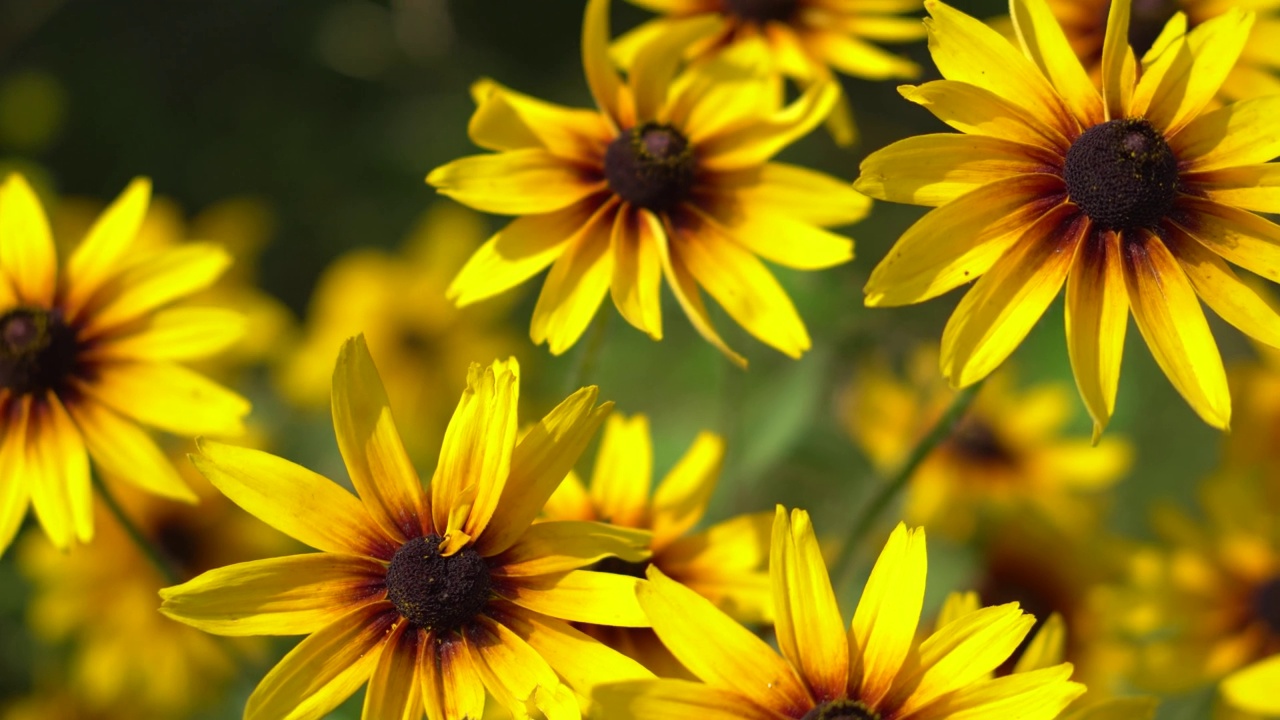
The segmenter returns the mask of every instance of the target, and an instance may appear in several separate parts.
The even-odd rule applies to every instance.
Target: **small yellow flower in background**
[[[1029,512],[1059,528],[1081,534],[1090,532],[1099,519],[1100,494],[1126,474],[1132,461],[1132,447],[1124,440],[1103,437],[1095,448],[1087,438],[1071,438],[1063,432],[1074,414],[1070,389],[1057,384],[1041,384],[1023,390],[1016,387],[1010,370],[993,374],[949,438],[924,460],[909,483],[904,520],[955,539],[971,537],[981,521]],[[890,473],[903,463],[914,446],[945,412],[955,394],[937,373],[937,353],[924,349],[911,355],[901,378],[883,362],[869,363],[843,397],[842,416],[851,435],[879,472]]]
[[[1113,412],[1129,311],[1161,368],[1192,408],[1213,427],[1229,426],[1230,402],[1225,370],[1199,301],[1247,334],[1271,346],[1280,345],[1280,318],[1227,264],[1234,263],[1274,281],[1280,280],[1280,227],[1253,213],[1280,210],[1280,174],[1270,162],[1280,151],[1271,120],[1280,108],[1280,96],[1251,100],[1206,112],[1248,38],[1254,15],[1232,9],[1183,35],[1171,23],[1139,80],[1128,45],[1129,2],[1113,3],[1104,52],[1102,93],[1094,87],[1044,0],[1013,0],[1012,15],[1024,48],[1020,51],[987,26],[935,0],[928,0],[931,52],[945,79],[902,91],[963,134],[929,135],[903,140],[867,158],[856,187],[876,198],[936,207],[907,231],[871,275],[865,289],[868,306],[916,304],[977,279],[951,316],[942,337],[941,370],[956,388],[984,378],[1011,354],[1066,284],[1066,336],[1077,385],[1100,434]]]
[[[627,321],[657,341],[663,334],[660,295],[663,277],[697,331],[734,361],[745,366],[745,360],[727,346],[713,326],[700,294],[703,289],[739,324],[759,340],[794,358],[811,347],[808,332],[784,289],[760,258],[795,269],[812,270],[838,265],[852,259],[852,241],[823,229],[863,218],[870,203],[836,178],[799,167],[769,161],[775,154],[810,131],[829,114],[840,92],[833,82],[816,83],[791,105],[778,109],[771,80],[725,64],[705,63],[676,74],[691,33],[666,33],[640,51],[625,84],[608,58],[608,0],[589,0],[583,32],[583,61],[597,110],[569,109],[516,93],[486,80],[473,87],[478,106],[468,130],[473,142],[498,153],[463,158],[432,171],[427,181],[457,201],[483,211],[520,216],[478,249],[450,287],[449,296],[462,306],[505,292],[551,265],[534,312],[530,334],[535,343],[547,342],[553,355],[563,353],[580,338],[607,293]]]
[[[429,439],[439,437],[453,409],[453,401],[439,389],[447,387],[468,368],[475,357],[505,357],[517,343],[498,323],[507,308],[493,305],[460,310],[445,298],[445,290],[472,247],[483,238],[484,226],[480,216],[450,203],[440,203],[427,211],[398,254],[372,248],[359,248],[337,259],[321,276],[311,298],[304,337],[276,366],[275,384],[289,401],[308,407],[322,407],[328,402],[332,373],[332,358],[347,338],[363,332],[373,355],[379,359],[379,370],[390,395],[396,398],[397,421],[412,455],[435,448],[418,447]]]
[[[1280,716],[1280,654],[1234,673],[1222,683],[1222,693],[1228,705],[1241,711],[1270,716]]]
[[[640,601],[663,643],[703,684],[675,679],[629,682],[600,688],[596,695],[605,717],[663,720],[704,720],[708,718],[744,718],[748,720],[876,720],[911,717],[915,720],[940,720],[947,718],[1050,720],[1085,690],[1070,680],[1070,664],[992,680],[988,675],[1018,647],[1035,622],[1014,604],[985,608],[943,627],[922,642],[916,636],[925,590],[926,561],[924,532],[899,525],[890,537],[871,574],[847,635],[808,514],[796,509],[790,516],[779,506],[773,530],[770,567],[776,613],[776,632],[781,654],[695,593],[650,567],[650,584],[640,587]]]
[[[550,720],[581,718],[579,702],[597,682],[651,676],[641,666],[570,627],[568,621],[643,627],[648,624],[634,597],[639,579],[582,570],[611,555],[635,563],[647,557],[645,534],[597,523],[533,521],[606,417],[611,404],[597,406],[594,386],[577,391],[517,440],[519,369],[514,359],[471,368],[466,389],[444,437],[437,468],[426,491],[404,450],[381,382],[362,337],[343,346],[334,375],[332,410],[339,446],[358,497],[324,477],[266,453],[203,441],[194,463],[223,494],[261,520],[321,552],[249,562],[218,569],[162,592],[164,614],[206,631],[226,635],[308,635],[259,684],[245,707],[245,720],[322,717],[367,682],[363,718],[427,716],[431,720],[479,718],[484,711],[486,691],[518,718],[537,708]]]
[[[897,43],[917,41],[925,36],[919,19],[900,15],[921,10],[921,0],[692,0],[628,0],[634,4],[664,14],[623,36],[615,45],[615,53],[624,67],[631,67],[640,48],[662,35],[688,32],[687,28],[696,28],[701,36],[687,53],[696,60],[712,58],[723,52],[736,53],[745,59],[757,56],[805,88],[817,82],[833,79],[833,70],[860,78],[875,80],[918,77],[920,69],[914,62],[884,50],[872,43]],[[857,135],[848,101],[844,97],[829,121],[830,130],[839,144],[851,144]]]
[[[1238,419],[1232,432],[1223,437],[1222,467],[1226,472],[1260,473],[1267,477],[1280,478],[1280,446],[1275,441],[1280,435],[1280,375],[1277,371],[1274,358],[1264,362],[1251,362],[1241,363],[1229,368],[1228,376],[1231,384],[1234,411]],[[1270,489],[1276,500],[1274,506],[1280,508],[1280,483],[1273,483]]]
[[[652,532],[649,560],[631,564],[606,559],[597,569],[643,577],[646,566],[651,563],[666,576],[698,592],[740,622],[761,623],[772,618],[772,597],[769,577],[763,569],[768,557],[772,513],[745,514],[716,524],[700,532],[691,532],[703,517],[717,483],[725,448],[720,436],[703,432],[651,494],[653,455],[648,420],[641,414],[628,419],[617,413],[608,419],[589,487],[572,474],[549,499],[543,515],[552,520],[601,521]],[[681,676],[687,674],[650,630],[594,626],[583,630],[644,664],[660,676]]]
[[[10,544],[30,503],[50,540],[60,549],[93,536],[90,457],[98,472],[168,498],[194,502],[196,497],[142,425],[179,435],[234,435],[243,432],[241,419],[250,409],[246,400],[179,364],[211,355],[235,342],[244,327],[240,315],[226,308],[172,305],[211,285],[228,266],[231,258],[215,245],[192,243],[162,252],[136,254],[133,244],[150,197],[150,182],[136,179],[96,221],[59,273],[54,241],[44,209],[24,178],[15,174],[0,184],[0,410],[0,552]]]
[[[155,594],[165,581],[99,503],[99,528],[94,543],[65,554],[34,534],[27,535],[16,551],[19,568],[31,584],[33,593],[28,609],[28,625],[42,642],[69,647],[69,662],[50,677],[37,668],[37,683],[75,700],[82,713],[127,718],[181,718],[217,700],[237,673],[244,656],[259,656],[263,645],[247,641],[234,653],[209,635],[171,622],[155,611]],[[200,506],[178,505],[117,483],[112,492],[145,536],[186,578],[218,566],[287,549],[287,539],[241,512],[217,492],[182,458],[185,476],[200,498]]]

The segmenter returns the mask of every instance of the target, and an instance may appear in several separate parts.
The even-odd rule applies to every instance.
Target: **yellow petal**
[[[1118,2],[1110,3],[1103,46],[1100,74],[1107,119],[1120,119],[1126,117],[1135,87],[1136,77],[1129,42],[1131,3]]]
[[[655,560],[670,576],[709,600],[743,623],[772,622],[775,614],[771,582],[765,568],[769,556],[773,514],[768,511],[738,516],[714,525],[702,532],[677,538],[657,552]]]
[[[89,542],[93,535],[93,511],[92,488],[88,455],[84,439],[60,399],[51,392],[46,397],[49,427],[52,433],[53,442],[50,446],[53,461],[59,468],[59,474],[64,484],[75,538],[83,543]]]
[[[587,490],[575,472],[571,471],[548,499],[543,509],[543,516],[550,520],[566,520],[593,521],[599,519],[590,500]]]
[[[1215,203],[1244,210],[1273,214],[1280,213],[1280,162],[1220,169],[1203,173],[1185,175],[1182,180],[1190,186],[1195,194],[1202,194]]]
[[[25,303],[46,307],[52,305],[57,279],[57,264],[54,244],[48,220],[38,197],[22,175],[12,172],[0,186],[0,270],[13,284],[18,296]]]
[[[29,410],[18,410],[28,417],[25,428],[26,464],[25,482],[29,490],[31,506],[37,519],[51,543],[60,550],[68,550],[75,534],[67,472],[72,464],[77,465],[83,482],[88,482],[87,461],[83,459],[83,444],[80,448],[81,457],[64,460],[59,451],[64,443],[53,423],[50,413],[43,408],[32,404]],[[78,439],[77,433],[64,444],[73,446]],[[29,395],[22,398],[24,404],[33,403]]]
[[[1159,705],[1158,699],[1153,697],[1127,697],[1123,698],[1111,698],[1097,702],[1089,703],[1062,716],[1062,720],[1153,720]]]
[[[1124,283],[1120,254],[1119,234],[1107,231],[1095,231],[1090,234],[1082,244],[1067,281],[1065,316],[1068,351],[1077,387],[1093,420],[1095,441],[1111,419],[1114,409],[1128,320],[1128,298]]]
[[[1065,664],[1051,668],[1027,673],[1023,673],[972,683],[922,710],[921,717],[933,717],[960,720],[984,720],[988,718],[1017,718],[1021,720],[1054,720],[1073,701],[1086,691],[1083,685],[1069,681],[1072,669],[1071,665]]]
[[[946,124],[964,133],[999,138],[1062,153],[1072,144],[1057,128],[1041,120],[1032,112],[984,88],[965,82],[950,80],[937,80],[917,86],[902,85],[897,89],[908,100],[924,107]]]
[[[703,517],[718,480],[723,463],[725,445],[721,436],[708,432],[701,432],[695,439],[691,446],[660,482],[653,499],[652,524],[655,547],[662,546],[692,529]]]
[[[388,536],[400,542],[422,535],[427,528],[426,496],[417,473],[405,450],[393,419],[388,398],[364,338],[360,335],[345,342],[340,351],[333,377],[331,411],[339,448],[353,485],[371,516]]]
[[[234,636],[310,634],[319,630],[359,606],[381,601],[385,590],[386,567],[374,559],[363,556],[324,552],[257,560],[218,568],[204,573],[188,582],[161,590],[162,605],[160,611],[170,618],[214,634]]]
[[[1028,334],[1062,287],[1088,224],[1073,206],[1065,205],[1051,211],[1030,227],[1017,243],[964,297],[947,323],[942,339],[941,366],[953,387],[965,387],[985,377],[1005,360]]]
[[[1124,266],[1127,289],[1137,325],[1157,362],[1173,384],[1206,423],[1225,430],[1230,424],[1230,397],[1222,361],[1194,290],[1173,256],[1158,237],[1143,230],[1143,236],[1125,239]]]
[[[567,521],[547,521],[533,524],[513,546],[491,561],[490,566],[495,575],[515,577],[560,573],[587,567],[608,557],[616,557],[627,563],[641,562],[649,558],[648,548],[651,536],[647,531],[630,529],[599,522]]]
[[[1100,95],[1068,42],[1062,27],[1045,0],[1011,0],[1010,7],[1015,29],[1025,53],[1037,65],[1061,96],[1076,118],[1086,127],[1103,120],[1104,112]]]
[[[890,537],[873,568],[853,618],[850,637],[860,662],[851,669],[850,689],[858,688],[856,697],[874,708],[890,691],[897,675],[912,650],[924,596],[927,561],[924,529],[908,530],[904,524],[899,524]]]
[[[264,452],[207,441],[199,441],[200,455],[191,456],[192,461],[205,477],[232,501],[270,526],[316,549],[328,552],[363,555],[389,560],[398,546],[380,533],[365,508],[355,496],[331,481],[300,466]]]
[[[534,148],[461,158],[433,170],[426,180],[442,194],[475,209],[498,214],[519,215],[548,213],[566,208],[589,196],[606,188],[604,181],[575,164],[541,149]]]
[[[971,613],[976,612],[981,609],[981,600],[976,592],[971,591],[967,592],[952,592],[945,600],[936,620],[937,630],[941,630],[951,623]]]
[[[1245,334],[1271,347],[1280,347],[1280,315],[1251,287],[1239,278],[1223,260],[1193,239],[1175,231],[1168,238],[1169,248],[1190,281],[1196,293],[1215,313]]]
[[[548,720],[579,719],[581,714],[570,692],[565,703],[564,696],[554,694],[563,684],[541,656],[508,627],[481,615],[476,622],[463,629],[467,648],[472,654],[486,686],[499,702],[520,718],[526,717],[530,709],[535,706],[545,714]]]
[[[1187,198],[1179,202],[1183,211],[1178,219],[1170,221],[1178,228],[1224,259],[1275,282],[1280,282],[1280,226],[1254,214],[1213,202]]]
[[[433,636],[429,636],[419,644],[419,667],[422,696],[428,720],[452,720],[456,718],[481,718],[484,713],[486,694],[478,662],[461,639],[439,639]]]
[[[92,460],[105,475],[131,483],[144,490],[170,499],[193,503],[198,499],[178,474],[172,463],[151,437],[135,423],[122,417],[97,401],[86,400],[70,404],[67,409],[82,434]]]
[[[261,681],[248,700],[244,715],[245,720],[319,720],[344,701],[369,679],[380,657],[379,651],[398,616],[395,612],[387,612],[376,604],[356,609],[306,638],[284,657]]]
[[[624,87],[610,57],[608,48],[610,35],[609,0],[588,0],[582,32],[582,47],[583,65],[590,90],[597,106],[606,114],[614,128],[627,129],[631,123],[623,121],[633,118],[624,118],[624,104],[631,99],[623,97]]]
[[[76,315],[88,299],[121,268],[127,251],[134,241],[141,227],[149,205],[152,187],[149,179],[137,177],[99,217],[68,260],[67,271],[67,304],[72,315]]]
[[[847,238],[799,220],[786,213],[764,211],[757,207],[744,207],[742,217],[734,217],[731,223],[721,222],[724,234],[752,253],[779,265],[802,270],[819,270],[846,263],[853,259],[853,241]]]
[[[1199,114],[1216,96],[1243,49],[1253,23],[1253,14],[1234,8],[1196,26],[1176,48],[1170,69],[1162,77],[1156,73],[1144,74],[1135,91],[1135,110],[1140,107],[1145,86],[1154,85],[1145,116],[1168,136],[1175,135]]]
[[[797,100],[758,122],[735,126],[698,140],[697,144],[700,168],[720,171],[738,169],[762,165],[783,149],[811,131],[829,115],[840,93],[839,86],[833,80],[814,84]]]
[[[494,592],[518,606],[556,618],[577,622],[626,627],[649,627],[649,622],[636,600],[636,588],[643,582],[635,578],[608,573],[580,570],[560,574],[495,580]]]
[[[853,187],[874,198],[893,202],[931,206],[941,206],[992,183],[1010,180],[1033,174],[1054,174],[1060,172],[1061,157],[1037,147],[981,135],[935,134],[907,138],[873,153],[862,162],[859,177]]]
[[[685,52],[694,41],[714,33],[722,21],[710,13],[671,26],[668,32],[655,37],[652,41],[639,49],[629,69],[629,83],[633,94],[637,121],[655,120],[667,102],[667,98],[672,89],[674,75],[684,58]]]
[[[224,350],[243,337],[248,319],[241,313],[232,309],[207,307],[177,307],[160,311],[146,318],[145,324],[137,331],[90,348],[85,353],[86,357],[98,359],[169,361],[181,361],[203,358]]]
[[[1200,116],[1190,123],[1178,134],[1170,139],[1170,147],[1179,159],[1183,173],[1199,172],[1267,162],[1280,155],[1280,133],[1273,132],[1273,120],[1280,112],[1280,96],[1270,96],[1233,103]]]
[[[590,323],[609,288],[613,270],[613,256],[610,250],[610,242],[618,201],[612,198],[587,223],[573,239],[555,262],[544,283],[534,311],[529,334],[535,345],[546,341],[552,354],[562,354],[577,341]]]
[[[807,49],[814,54],[823,58],[836,70],[852,76],[874,80],[886,80],[896,78],[912,78],[920,76],[920,66],[908,59],[885,50],[848,33],[825,30],[820,27],[807,33],[804,42]]]
[[[846,225],[864,219],[872,203],[844,181],[821,172],[786,163],[767,163],[759,167],[732,173],[718,173],[709,185],[731,198],[744,214],[765,217],[784,216],[793,223],[826,227]],[[764,244],[751,245],[757,253],[777,262],[764,251]]]
[[[659,220],[650,211],[627,207],[618,213],[612,229],[610,246],[612,251],[613,263],[610,291],[614,303],[620,313],[633,326],[645,332],[656,341],[662,339],[661,290],[662,268],[658,246],[663,231]]]
[[[607,421],[593,471],[589,492],[601,521],[627,527],[641,527],[647,515],[652,474],[652,450],[648,420],[644,415],[636,415],[629,419],[615,412]]]
[[[424,712],[418,683],[417,664],[419,631],[407,621],[402,620],[389,632],[369,681],[361,717],[379,720],[421,720]]]
[[[866,306],[882,307],[912,304],[936,297],[985,274],[1019,239],[1028,227],[1052,208],[1056,201],[1043,199],[1046,194],[1061,190],[1061,180],[1048,174],[1012,178],[987,185],[928,213],[907,230],[871,274],[864,289]]]
[[[716,690],[735,693],[761,707],[790,716],[799,708],[813,707],[813,700],[789,664],[764,642],[691,590],[673,581],[652,565],[648,571],[649,583],[640,586],[639,601],[653,624],[653,628],[663,643],[690,672]],[[739,703],[739,709],[748,703]]]
[[[489,79],[482,79],[472,85],[471,92],[477,103],[477,108],[468,125],[468,136],[478,145],[487,149],[502,151],[535,148],[542,148],[554,155],[588,164],[600,163],[604,147],[612,138],[613,133],[606,119],[597,112],[563,107],[510,90]]]
[[[1030,672],[1051,667],[1063,662],[1066,644],[1066,625],[1061,615],[1053,613],[1045,621],[1037,631],[1016,663],[1014,673]]]
[[[776,606],[776,629],[780,650],[793,666],[800,670],[817,704],[847,697],[849,689],[849,644],[829,576],[808,514],[802,510],[794,509],[789,522],[785,509],[779,504],[776,509],[772,541],[770,572]]]
[[[98,333],[139,318],[167,304],[205,289],[221,276],[231,263],[231,256],[219,246],[206,243],[190,243],[162,252],[151,258],[131,266],[119,274],[104,290],[105,301],[101,309],[93,312],[89,332]]]
[[[606,686],[595,694],[602,717],[625,717],[640,720],[779,720],[780,716],[776,711],[749,701],[738,693],[684,680],[662,679],[647,681],[636,681]]]
[[[1280,656],[1275,656],[1239,671],[1228,677],[1222,684],[1223,693],[1229,703],[1245,711],[1268,715],[1280,714],[1280,698],[1274,690],[1280,686]]]
[[[249,402],[239,395],[187,368],[172,363],[126,361],[106,363],[97,368],[92,382],[78,383],[80,389],[121,413],[147,425],[179,435],[192,436],[209,434],[223,436],[243,435],[244,429],[242,419],[250,410]]]
[[[717,332],[705,307],[696,281],[683,260],[671,251],[669,242],[665,236],[659,246],[664,274],[673,293],[685,314],[699,334],[709,343],[723,354],[732,362],[740,367],[745,368],[747,364],[746,360],[728,346]],[[670,236],[674,233],[668,225],[666,235]]]
[[[5,478],[0,483],[0,556],[3,556],[23,522],[29,503],[29,486],[26,480],[25,424],[26,420],[20,410],[18,415],[10,419],[3,437],[0,441],[0,478]]]

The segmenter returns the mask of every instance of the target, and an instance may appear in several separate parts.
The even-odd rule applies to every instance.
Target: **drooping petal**
[[[333,376],[331,409],[338,445],[353,485],[373,519],[389,537],[401,542],[422,535],[427,527],[427,500],[418,475],[407,454],[395,425],[387,395],[364,338],[360,335],[345,342],[341,348]]]
[[[1273,121],[1280,113],[1280,96],[1269,96],[1232,103],[1200,116],[1188,124],[1181,132],[1169,139],[1171,149],[1180,160],[1182,172],[1191,173],[1269,162],[1280,155],[1280,134],[1273,131]]]
[[[109,408],[95,401],[86,399],[69,405],[67,409],[82,434],[92,460],[106,475],[131,483],[147,492],[178,501],[193,503],[198,499],[178,474],[172,463],[151,437],[135,423],[125,419]]]
[[[1073,667],[1069,663],[1034,672],[1015,674],[970,684],[921,710],[921,717],[954,718],[1017,718],[1021,720],[1054,720],[1073,701],[1086,691],[1083,685],[1068,681]]]
[[[157,312],[146,319],[145,325],[135,331],[87,349],[84,354],[86,359],[113,360],[183,361],[207,357],[227,348],[242,337],[247,326],[247,317],[232,309],[208,307],[176,307]]]
[[[38,197],[22,175],[12,172],[0,186],[0,273],[7,277],[24,303],[47,307],[52,304],[57,280],[57,264],[54,243],[48,219]]]
[[[1257,215],[1215,202],[1187,198],[1180,201],[1180,205],[1186,212],[1179,213],[1179,217],[1169,222],[1221,257],[1274,282],[1280,282],[1280,226]]]
[[[662,339],[661,290],[662,269],[659,245],[663,231],[659,219],[649,211],[629,207],[618,212],[612,230],[610,247],[612,252],[613,262],[610,291],[615,307],[628,322],[655,340]]]
[[[1102,100],[1092,81],[1069,44],[1061,25],[1044,0],[1011,0],[1010,7],[1014,26],[1024,51],[1041,70],[1070,108],[1075,117],[1087,126],[1101,122],[1104,115]]]
[[[535,148],[541,148],[559,157],[586,164],[602,160],[604,147],[613,136],[607,120],[596,111],[562,107],[511,90],[489,79],[482,79],[472,85],[471,93],[478,105],[468,124],[468,135],[473,142],[487,149],[501,151]]]
[[[170,618],[214,634],[235,636],[311,634],[334,622],[355,608],[380,601],[385,588],[386,566],[366,556],[324,552],[273,558],[241,563],[211,570],[185,583],[160,590],[163,604],[159,610]]]
[[[389,560],[398,546],[380,532],[362,503],[353,495],[335,483],[298,465],[264,452],[207,441],[199,441],[200,454],[191,456],[192,461],[210,482],[235,503],[267,524],[311,547],[328,552],[365,555]]]
[[[760,706],[791,717],[800,709],[813,707],[812,698],[790,665],[763,641],[713,606],[709,601],[663,575],[657,568],[651,566],[648,572],[649,582],[638,589],[640,602],[662,642],[689,671],[715,689],[739,694]]]
[[[1230,422],[1230,395],[1221,358],[1193,287],[1174,257],[1159,238],[1145,230],[1141,237],[1125,238],[1123,257],[1126,283],[1130,301],[1138,327],[1157,362],[1173,384],[1201,418],[1214,427],[1226,429]]]
[[[95,371],[94,381],[77,384],[81,391],[140,423],[182,436],[216,435],[231,436],[243,434],[244,430],[242,419],[251,409],[246,399],[184,366],[165,362],[125,361],[101,364]]]
[[[488,689],[500,703],[519,716],[527,715],[527,708],[534,705],[545,714],[548,720],[577,720],[581,717],[576,701],[544,659],[520,637],[504,625],[484,616],[479,616],[476,622],[464,627],[464,638]]]
[[[419,630],[403,619],[392,629],[387,637],[369,681],[361,717],[373,720],[421,720],[423,712],[417,669]]]
[[[136,178],[99,217],[67,261],[67,296],[65,300],[71,316],[77,315],[86,301],[120,269],[123,256],[134,241],[143,222],[151,197],[151,182],[145,178]]]
[[[674,228],[668,222],[665,226],[666,233],[659,247],[664,274],[673,293],[689,321],[703,338],[737,366],[746,368],[747,360],[731,349],[720,336],[713,324],[701,297],[697,282],[682,259],[671,251],[667,238],[676,236]]]
[[[209,243],[189,243],[162,252],[123,271],[102,290],[104,298],[103,305],[90,316],[87,331],[91,337],[141,317],[165,305],[206,288],[225,272],[233,258],[220,246]],[[69,313],[69,320],[77,319]]]
[[[395,612],[388,612],[376,604],[356,609],[306,638],[284,657],[261,681],[248,700],[244,714],[245,720],[319,720],[344,701],[369,679],[380,657],[379,651],[398,616]]]
[[[494,592],[515,605],[555,618],[578,622],[625,627],[648,627],[650,622],[636,600],[636,587],[643,583],[639,579],[617,574],[580,570],[574,570],[563,574],[513,578],[499,581],[495,576]]]
[[[1190,281],[1196,293],[1215,313],[1247,335],[1271,347],[1280,347],[1280,315],[1252,288],[1238,277],[1221,258],[1190,237],[1176,231],[1167,238],[1169,248]]]
[[[783,720],[785,716],[765,706],[746,701],[739,693],[685,680],[671,679],[635,681],[606,686],[597,692],[595,696],[602,717],[629,717],[638,720]]]
[[[637,563],[648,559],[651,535],[648,531],[626,528],[600,522],[553,521],[535,523],[522,535],[517,543],[497,557],[490,565],[495,576],[517,577],[555,574],[588,567],[608,557],[616,557],[624,562]]]
[[[642,414],[627,418],[620,414],[613,414],[606,422],[602,440],[596,459],[589,490],[595,508],[602,521],[625,527],[641,527],[648,510],[653,459],[648,418]]]
[[[497,214],[514,215],[542,214],[564,209],[591,195],[604,190],[606,186],[602,178],[585,166],[575,164],[539,148],[531,148],[461,158],[435,169],[428,175],[427,180],[438,192],[474,209]]]
[[[969,83],[952,80],[937,80],[917,86],[899,86],[898,91],[908,100],[922,106],[943,122],[963,133],[998,138],[1062,153],[1070,146],[1070,142],[1057,127],[1041,120],[1032,112],[986,89]]]
[[[850,634],[851,646],[855,648],[857,664],[850,667],[851,676],[850,691],[857,687],[857,697],[873,708],[892,690],[894,681],[912,649],[923,602],[927,564],[924,528],[909,530],[901,523],[893,532],[872,569],[853,619]]]
[[[425,641],[419,644],[419,667],[423,700],[428,720],[453,720],[457,718],[481,718],[484,713],[486,695],[481,673],[477,665],[478,659],[465,647],[465,641],[458,639],[442,639],[430,634]]]
[[[688,532],[701,521],[716,486],[723,463],[725,448],[724,439],[711,432],[701,432],[690,447],[660,483],[654,494],[651,526],[653,530],[655,547],[659,547]]]
[[[829,576],[808,514],[802,510],[793,510],[789,521],[785,510],[780,504],[776,509],[773,531],[770,571],[776,607],[776,630],[780,648],[793,667],[800,669],[817,703],[828,702],[847,696],[849,675],[849,644]]]
[[[610,286],[614,260],[610,248],[615,216],[620,202],[613,197],[593,216],[565,248],[546,277],[534,311],[529,334],[535,345],[546,341],[552,354],[562,354],[580,338],[594,316]]]
[[[1120,255],[1120,237],[1114,231],[1091,232],[1083,242],[1067,280],[1065,319],[1068,351],[1077,387],[1093,420],[1095,441],[1099,438],[1111,418],[1114,409],[1128,320],[1128,301]]]

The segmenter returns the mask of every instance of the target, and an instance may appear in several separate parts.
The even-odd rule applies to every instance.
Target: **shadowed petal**
[[[423,712],[417,669],[419,630],[403,619],[390,632],[384,644],[377,663],[370,678],[361,717],[373,720],[421,720]]]
[[[495,575],[515,577],[556,574],[587,567],[608,557],[616,557],[624,562],[633,563],[648,560],[651,535],[646,531],[619,527],[601,522],[565,521],[544,521],[530,526],[517,542],[490,563]]]
[[[1120,237],[1115,231],[1091,232],[1082,244],[1067,280],[1065,319],[1068,349],[1076,384],[1093,420],[1093,437],[1096,442],[1108,423],[1114,410],[1128,319],[1128,302],[1120,256]]]

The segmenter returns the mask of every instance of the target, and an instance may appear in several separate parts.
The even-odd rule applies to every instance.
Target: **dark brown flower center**
[[[448,557],[440,555],[441,536],[433,534],[408,541],[397,550],[388,568],[386,578],[387,596],[402,616],[419,628],[445,631],[457,628],[482,612],[490,599],[491,579],[489,567],[474,548],[467,547]]]
[[[763,23],[769,21],[780,21],[784,22],[790,20],[796,12],[800,0],[724,0],[724,12],[750,22]]]
[[[696,164],[692,147],[682,134],[670,126],[649,122],[622,133],[607,148],[604,161],[604,174],[612,191],[627,202],[655,211],[662,211],[670,209],[688,197],[695,181]]]
[[[1101,228],[1116,230],[1128,230],[1154,227],[1172,209],[1177,192],[1179,176],[1177,159],[1163,136],[1144,118],[1132,118],[1105,122],[1088,129],[1076,139],[1066,154],[1064,176],[1070,199]]]
[[[1013,463],[1013,455],[991,425],[983,419],[967,415],[956,427],[948,441],[948,446],[965,459],[981,463],[1004,464]]]
[[[43,394],[47,391],[59,389],[76,368],[79,349],[74,330],[63,321],[60,312],[35,308],[21,307],[9,311],[0,318],[0,385],[19,395]]]
[[[1266,624],[1274,635],[1280,636],[1280,577],[1277,577],[1260,586],[1254,594],[1253,602],[1255,615]]]
[[[847,699],[842,699],[819,705],[802,716],[801,720],[880,720],[880,715],[874,712],[861,702]]]
[[[1178,12],[1178,3],[1174,0],[1132,0],[1129,33],[1129,42],[1138,58],[1142,57],[1152,46],[1168,22]],[[1105,19],[1103,25],[1105,29]]]

